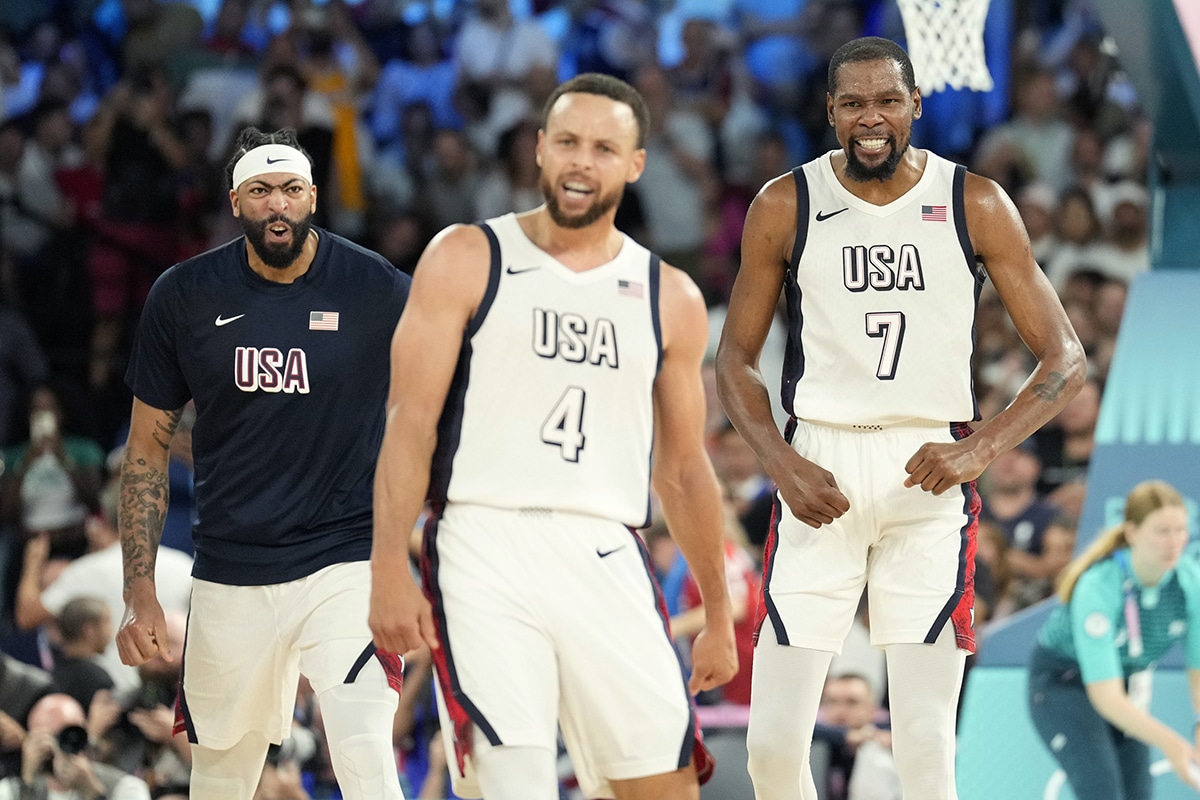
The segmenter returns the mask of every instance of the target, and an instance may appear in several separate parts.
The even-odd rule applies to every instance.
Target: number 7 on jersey
[[[580,451],[584,448],[585,437],[582,431],[582,425],[586,394],[583,388],[569,385],[548,415],[541,429],[541,439],[547,444],[559,447],[562,458],[568,462],[578,463]]]
[[[870,338],[883,338],[883,346],[877,370],[877,378],[881,380],[891,380],[895,378],[905,327],[905,318],[903,312],[870,312],[865,315],[866,333]]]

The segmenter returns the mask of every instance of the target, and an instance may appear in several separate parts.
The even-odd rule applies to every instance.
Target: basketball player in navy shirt
[[[298,678],[303,672],[318,695],[336,776],[346,798],[401,798],[391,737],[402,666],[397,656],[375,650],[367,624],[374,468],[382,436],[390,337],[407,298],[410,280],[380,256],[310,224],[317,200],[310,159],[290,129],[272,134],[243,129],[228,167],[231,207],[246,236],[170,268],[156,281],[143,311],[126,380],[135,396],[121,479],[119,522],[124,560],[125,614],[117,638],[122,660],[134,666],[168,650],[162,610],[154,593],[155,560],[168,500],[168,450],[185,403],[195,401],[194,445],[197,512],[192,602],[186,638],[176,732],[186,731],[193,748],[191,797],[228,800],[253,797],[268,748],[289,733]]]
[[[740,266],[718,352],[718,386],[726,411],[778,486],[773,523],[766,546],[747,741],[756,800],[816,800],[808,753],[826,672],[849,630],[864,589],[868,594],[872,642],[886,651],[895,762],[906,798],[950,800],[955,797],[954,752],[955,711],[967,653],[975,650],[973,622],[975,536],[980,506],[975,480],[996,455],[1015,446],[1059,411],[1084,381],[1083,350],[1054,291],[1032,257],[1029,240],[1013,204],[997,185],[927,151],[910,147],[913,121],[921,115],[921,96],[908,55],[892,41],[871,37],[850,41],[834,54],[828,70],[827,116],[841,146],[770,182],[760,191],[747,215]],[[972,434],[969,423],[980,419],[971,380],[976,301],[984,279],[991,279],[1038,366],[1011,404]],[[789,328],[781,392],[790,423],[782,436],[773,419],[758,358],[782,290],[787,303]]]

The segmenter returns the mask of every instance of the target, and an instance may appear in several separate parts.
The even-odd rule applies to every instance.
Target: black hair
[[[289,146],[301,152],[309,162],[311,170],[313,166],[312,157],[300,144],[296,130],[291,128],[284,128],[269,134],[251,126],[242,129],[238,135],[234,147],[233,153],[225,168],[226,181],[230,189],[237,188],[232,185],[234,168],[241,157],[251,150],[260,146],[268,144],[280,144]]]
[[[637,149],[644,149],[650,122],[650,113],[647,103],[639,91],[628,83],[618,78],[600,73],[583,73],[563,83],[552,92],[543,107],[540,123],[542,130],[546,127],[551,110],[560,97],[569,93],[593,94],[606,97],[629,106],[633,112],[638,126],[637,137]]]
[[[843,64],[885,60],[892,61],[899,65],[906,90],[911,93],[916,89],[914,69],[911,60],[905,50],[893,41],[880,37],[860,37],[852,40],[841,46],[833,55],[828,66],[827,79],[828,93],[835,96],[837,87],[837,73]]]

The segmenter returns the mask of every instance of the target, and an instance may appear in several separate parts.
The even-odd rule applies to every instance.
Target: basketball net
[[[924,94],[942,91],[949,87],[987,91],[993,89],[993,81],[986,64],[983,35],[989,0],[898,0],[906,34],[909,56],[913,64],[917,83]]]

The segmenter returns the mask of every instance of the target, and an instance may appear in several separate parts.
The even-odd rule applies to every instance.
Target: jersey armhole
[[[963,253],[966,265],[975,280],[981,284],[985,281],[986,271],[980,264],[972,246],[967,225],[965,206],[965,178],[968,170],[962,165],[955,165],[952,186],[953,210],[953,216],[960,247]]]
[[[789,266],[792,274],[794,276],[805,246],[809,221],[809,195],[806,176],[802,166],[797,166],[791,171],[795,182],[796,198],[796,226],[795,237]]]
[[[501,261],[499,241],[493,229],[486,223],[477,223],[488,239],[490,254],[489,274],[487,287],[478,307],[468,324],[465,333],[466,337],[470,338],[477,332],[484,322],[497,293],[501,274]]]

